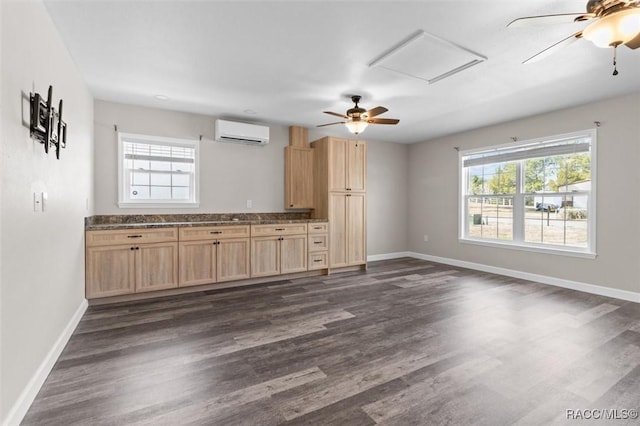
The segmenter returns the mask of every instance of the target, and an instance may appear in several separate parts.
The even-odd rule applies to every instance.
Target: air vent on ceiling
[[[432,84],[485,61],[487,58],[468,49],[429,33],[419,30],[380,55],[370,63],[369,67],[381,67],[404,75],[422,80]]]

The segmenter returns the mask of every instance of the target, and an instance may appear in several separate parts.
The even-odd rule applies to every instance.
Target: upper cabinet
[[[366,144],[364,141],[333,138],[328,138],[329,174],[329,191],[341,191],[366,192]]]
[[[313,208],[314,197],[313,194],[313,150],[310,148],[287,146],[285,149],[285,209],[308,209]]]
[[[285,209],[314,209],[314,154],[308,143],[308,129],[292,125],[289,129],[289,135],[290,145],[285,148]]]

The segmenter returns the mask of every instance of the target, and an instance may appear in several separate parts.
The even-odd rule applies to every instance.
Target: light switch
[[[41,192],[41,206],[42,212],[45,212],[48,206],[47,207],[48,201],[48,196],[47,192]]]
[[[36,212],[42,212],[42,193],[40,192],[33,192],[33,211]]]
[[[252,207],[252,200],[246,200],[246,207],[247,209],[251,209]]]

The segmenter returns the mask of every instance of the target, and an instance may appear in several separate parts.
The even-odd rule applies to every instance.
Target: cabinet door
[[[310,148],[302,148],[287,146],[285,149],[285,208],[314,208],[313,177],[313,150]]]
[[[307,271],[307,236],[305,235],[283,236],[280,242],[281,254],[281,274],[299,272]]]
[[[151,291],[170,288],[174,288],[178,286],[178,243],[166,243],[144,244],[139,245],[135,251],[136,261],[136,292],[140,292]]]
[[[216,282],[216,248],[215,241],[203,241],[183,242],[179,243],[179,287],[212,283]]]
[[[88,299],[134,293],[135,289],[135,278],[134,247],[129,245],[116,246],[94,247],[88,247],[86,250],[86,296]]]
[[[251,238],[251,277],[260,277],[280,274],[280,241],[278,236],[271,236],[269,237],[255,237]]]
[[[346,189],[349,191],[353,191],[364,192],[366,189],[366,143],[363,141],[349,140],[347,146],[346,183]]]
[[[250,238],[244,238],[242,239],[236,239],[220,240],[217,245],[217,282],[250,278]]]
[[[344,139],[331,138],[329,142],[329,191],[345,191],[347,187],[346,175],[348,148],[349,141]]]
[[[329,239],[330,250],[329,251],[330,259],[329,263],[330,267],[341,267],[347,265],[346,248],[347,241],[346,236],[346,202],[348,197],[346,193],[329,193],[329,215],[328,219],[330,224]]]
[[[359,193],[350,193],[346,198],[346,261],[348,265],[353,265],[366,263],[366,199],[365,194]]]

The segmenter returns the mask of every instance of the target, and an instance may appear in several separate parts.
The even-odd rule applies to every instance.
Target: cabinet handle
[[[314,227],[313,228],[313,229],[318,230],[322,229],[324,228],[320,226],[316,226]]]
[[[131,247],[130,250],[133,250],[131,251],[135,250],[135,247]]]
[[[290,207],[293,207],[294,205],[295,204],[290,204]]]
[[[221,234],[224,232],[222,231],[210,231],[210,234]]]
[[[141,238],[144,236],[142,235],[128,235],[127,238]]]
[[[323,262],[323,260],[321,259],[316,259],[312,262],[318,263],[319,262]]]
[[[351,191],[353,189],[349,188],[346,188],[347,191]]]
[[[347,197],[351,197],[351,194],[346,194]]]
[[[139,250],[139,247],[135,247],[135,250]]]
[[[324,242],[320,241],[314,241],[314,244],[321,244]]]
[[[275,228],[276,231],[283,231],[286,229],[284,228]]]

